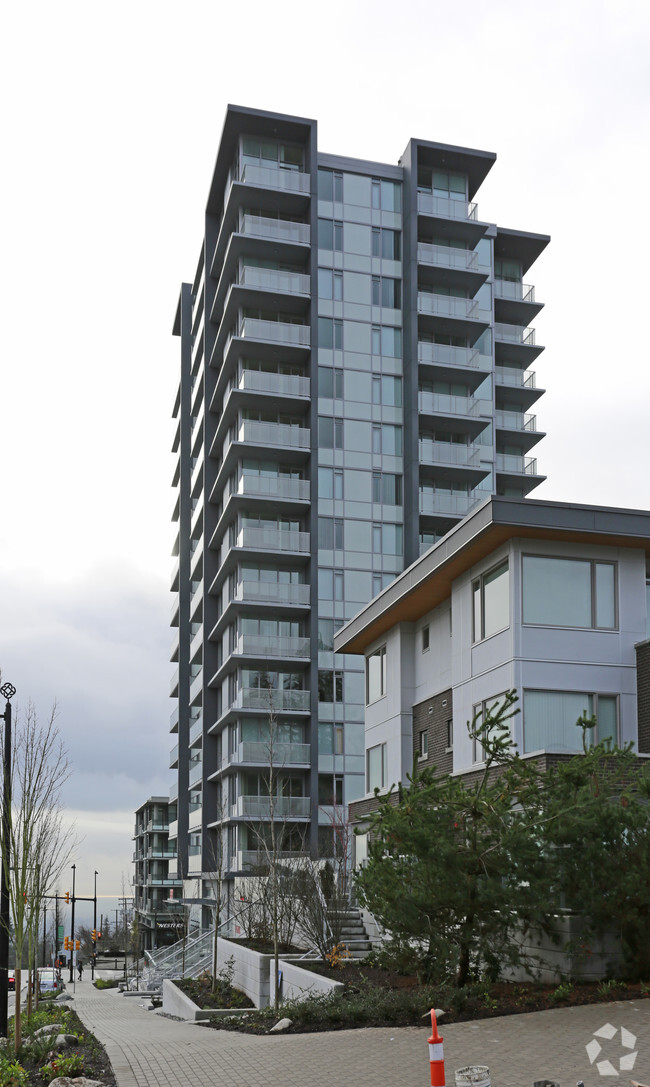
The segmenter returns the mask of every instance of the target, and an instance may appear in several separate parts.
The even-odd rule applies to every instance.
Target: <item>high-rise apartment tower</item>
[[[213,894],[210,873],[221,866],[230,884],[256,861],[268,832],[269,731],[278,781],[274,811],[283,828],[283,850],[330,854],[345,805],[364,794],[364,677],[358,657],[333,657],[333,632],[488,494],[526,496],[542,479],[529,452],[542,436],[529,409],[541,394],[530,368],[540,351],[529,323],[542,307],[523,278],[548,241],[548,236],[494,226],[481,218],[473,197],[496,159],[493,153],[412,139],[396,166],[320,153],[315,120],[229,106],[208,198],[195,281],[182,285],[173,331],[181,338],[181,375],[175,406],[176,565],[173,576],[175,644],[171,731],[179,736],[171,758],[178,817],[169,834],[178,844],[178,872],[197,908]]]

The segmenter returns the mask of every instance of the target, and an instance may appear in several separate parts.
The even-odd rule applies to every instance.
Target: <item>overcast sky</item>
[[[650,507],[648,460],[649,353],[640,325],[647,303],[650,76],[650,5],[640,0],[548,0],[543,6],[520,0],[363,2],[226,4],[213,2],[35,0],[6,7],[0,45],[0,86],[4,106],[2,192],[2,377],[0,407],[0,668],[17,688],[17,712],[30,697],[43,715],[57,698],[60,726],[76,770],[64,797],[85,837],[77,858],[78,880],[89,887],[98,868],[101,894],[120,894],[122,872],[131,873],[133,808],[168,785],[169,720],[172,425],[170,416],[178,369],[177,343],[170,334],[180,283],[194,276],[209,183],[227,102],[318,118],[320,150],[395,163],[411,136],[496,151],[498,160],[478,194],[480,219],[552,235],[552,243],[527,277],[547,307],[534,324],[546,351],[534,368],[547,391],[535,410],[547,437],[534,451],[547,478],[534,497],[637,507]]]

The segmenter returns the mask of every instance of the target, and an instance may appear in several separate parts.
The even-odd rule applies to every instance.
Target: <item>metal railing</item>
[[[495,366],[495,373],[496,384],[501,385],[526,388],[536,388],[536,375],[533,371],[517,369],[513,367],[509,367]]]
[[[495,411],[495,423],[498,428],[526,431],[536,431],[537,427],[536,415],[532,414],[512,411]]]
[[[506,342],[531,346],[535,345],[536,340],[535,335],[535,329],[533,328],[500,322],[495,322],[494,329],[496,340]]]
[[[535,302],[535,287],[518,281],[512,281],[497,278],[494,282],[495,292],[495,297],[506,299],[528,302]]]
[[[528,457],[509,454],[503,454],[497,453],[495,460],[495,469],[499,472],[529,475],[537,475],[537,459],[532,457]]]

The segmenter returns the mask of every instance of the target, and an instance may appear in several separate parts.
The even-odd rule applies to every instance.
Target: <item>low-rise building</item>
[[[443,773],[468,774],[482,766],[482,751],[469,735],[468,724],[481,711],[499,701],[506,691],[517,691],[519,712],[511,720],[512,736],[522,754],[550,762],[580,749],[581,735],[574,723],[584,711],[597,717],[597,737],[633,744],[640,757],[650,756],[650,512],[492,496],[449,532],[445,538],[425,553],[334,636],[338,653],[365,655],[365,723],[366,795],[349,809],[357,825],[376,804],[375,787],[382,792],[405,780],[415,761],[434,765]],[[364,857],[364,835],[357,838],[357,863]]]
[[[181,902],[182,880],[169,876],[169,861],[176,859],[176,847],[169,844],[169,823],[176,818],[175,803],[170,803],[168,797],[152,796],[136,810],[133,859],[135,868],[134,887],[134,902],[141,949],[146,950],[172,943],[179,938],[183,923],[183,907]]]

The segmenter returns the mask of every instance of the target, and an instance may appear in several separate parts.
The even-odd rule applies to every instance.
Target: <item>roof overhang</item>
[[[399,623],[416,621],[450,596],[453,581],[513,537],[640,549],[650,556],[650,511],[570,504],[492,496],[460,522],[438,543],[423,555],[334,635],[335,651],[353,654],[365,652],[366,648]]]

